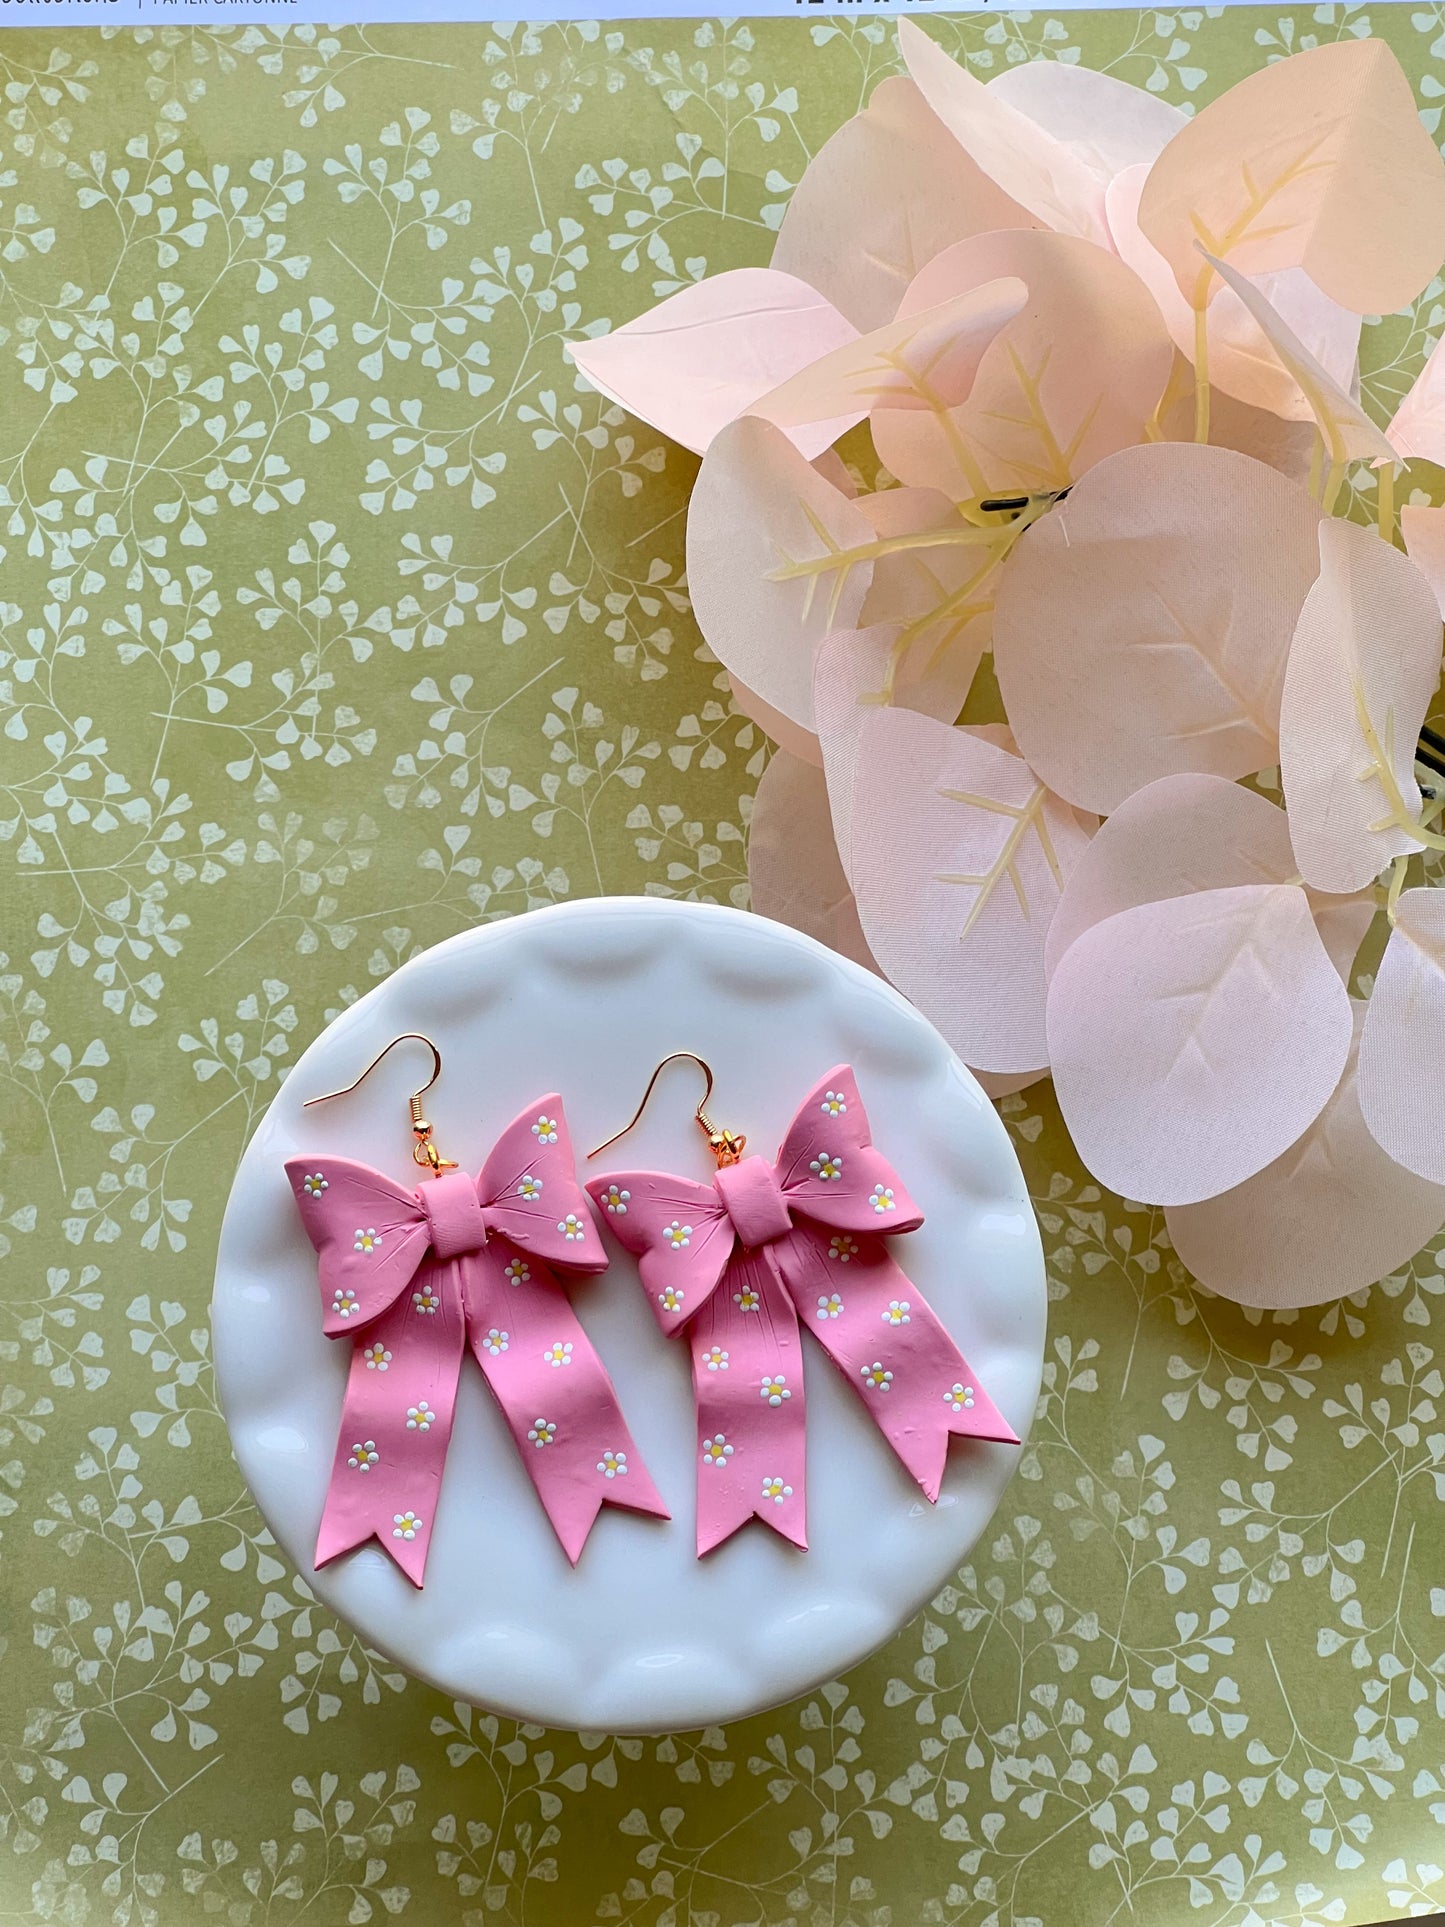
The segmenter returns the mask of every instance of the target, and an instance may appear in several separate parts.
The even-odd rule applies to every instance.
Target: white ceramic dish
[[[612,1373],[636,1441],[673,1515],[670,1524],[604,1508],[576,1570],[569,1568],[477,1371],[466,1362],[424,1590],[417,1592],[373,1543],[315,1573],[311,1561],[334,1445],[350,1349],[321,1335],[314,1259],[281,1167],[287,1156],[328,1152],[362,1159],[402,1180],[410,1173],[406,1098],[427,1067],[421,1046],[398,1049],[349,1099],[303,1112],[304,1098],[348,1084],[394,1034],[420,1029],[438,1040],[445,1067],[425,1105],[442,1149],[474,1171],[500,1128],[542,1091],[562,1092],[578,1156],[627,1120],[656,1061],[677,1048],[700,1052],[718,1073],[711,1113],[771,1157],[802,1095],[835,1063],[852,1063],[877,1143],[905,1177],[927,1220],[894,1248],[1015,1430],[1025,1436],[1037,1397],[1046,1323],[1041,1242],[1017,1159],[992,1106],[934,1029],[881,980],[788,928],[729,908],[615,897],[561,905],[462,934],[406,964],[327,1028],[294,1067],[245,1152],[224,1218],[213,1307],[218,1384],[238,1462],[276,1538],[324,1602],[368,1641],[452,1696],[546,1724],[616,1732],[675,1730],[738,1718],[798,1694],[860,1660],[907,1621],[944,1583],[980,1537],[1020,1456],[1018,1447],[954,1441],[939,1505],[926,1503],[816,1345],[805,1336],[810,1550],[801,1554],[755,1522],[701,1562],[694,1557],[694,1423],[686,1347],[662,1339],[643,1300],[632,1259],[614,1245],[610,1272],[570,1287],[574,1305]],[[637,1131],[600,1160],[711,1177],[711,1159],[691,1119],[698,1083],[685,1065],[670,1069]]]

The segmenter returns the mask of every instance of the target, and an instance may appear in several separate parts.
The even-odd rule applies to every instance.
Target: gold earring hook
[[[669,1054],[660,1061],[654,1070],[632,1119],[620,1130],[586,1154],[589,1160],[617,1142],[634,1128],[642,1116],[661,1073],[669,1063],[679,1060],[692,1061],[704,1072],[706,1087],[695,1111],[695,1120],[706,1136],[719,1168],[740,1162],[746,1143],[746,1138],[717,1127],[708,1116],[705,1108],[711,1096],[714,1085],[713,1072],[705,1060],[692,1051],[680,1050]]]
[[[351,1085],[304,1101],[304,1109],[343,1097],[355,1091],[393,1048],[405,1041],[420,1041],[432,1052],[433,1066],[431,1076],[409,1099],[414,1140],[413,1161],[437,1174],[441,1170],[458,1168],[454,1161],[443,1158],[431,1138],[432,1126],[422,1115],[421,1099],[437,1080],[442,1068],[441,1053],[434,1041],[420,1033],[403,1033],[393,1039],[384,1047]]]

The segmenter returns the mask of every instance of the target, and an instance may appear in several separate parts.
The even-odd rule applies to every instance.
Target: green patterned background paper
[[[1038,1090],[1004,1105],[1043,1221],[1052,1302],[1043,1399],[1018,1480],[973,1561],[883,1653],[814,1697],[731,1728],[648,1742],[519,1729],[411,1683],[331,1620],[274,1550],[232,1464],[208,1361],[207,1308],[220,1215],[236,1157],[300,1045],[403,958],[473,922],[582,893],[640,891],[745,903],[745,826],[767,744],[729,705],[679,586],[692,459],[575,385],[560,344],[586,324],[622,321],[700,272],[759,262],[807,157],[897,63],[888,24],[855,22],[9,32],[0,37],[0,676],[6,1137],[1,1344],[0,1920],[290,1926],[385,1919],[649,1927],[1362,1920],[1445,1905],[1445,1448],[1436,1321],[1445,1319],[1439,1251],[1357,1300],[1307,1313],[1256,1316],[1191,1292],[1154,1213],[1099,1195]],[[951,17],[933,30],[980,73],[1026,56],[1086,61],[1186,104],[1319,37],[1381,33],[1397,48],[1433,129],[1445,91],[1445,8],[1429,5]],[[1438,282],[1414,315],[1366,330],[1367,390],[1383,419],[1443,319]]]

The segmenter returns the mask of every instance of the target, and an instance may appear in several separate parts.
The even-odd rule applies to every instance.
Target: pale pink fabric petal
[[[1404,1266],[1445,1224],[1445,1186],[1416,1176],[1389,1157],[1374,1140],[1362,1118],[1356,1072],[1359,1024],[1365,1006],[1356,1004],[1356,1038],[1342,1079],[1315,1123],[1285,1153],[1243,1184],[1201,1203],[1167,1209],[1166,1223],[1177,1254],[1197,1279],[1211,1290],[1238,1303],[1267,1310],[1325,1303],[1362,1289]]]
[[[1317,437],[1314,421],[1291,421],[1217,390],[1211,397],[1210,444],[1247,455],[1304,487],[1309,481]],[[1172,442],[1194,442],[1196,415],[1193,369],[1183,356],[1176,353],[1175,366],[1160,414],[1160,438]]]
[[[1108,244],[1102,186],[1096,174],[1069,145],[960,67],[920,28],[905,18],[898,21],[898,44],[909,73],[935,114],[977,164],[1011,197],[1051,229]]]
[[[927,682],[958,696],[949,720],[962,706],[991,636],[992,596],[987,585],[993,557],[988,549],[962,546],[906,547],[878,557],[860,615],[860,627],[897,624],[899,653],[892,683],[894,699],[934,713],[933,701],[947,702],[941,694],[922,704],[908,701],[903,685]],[[939,490],[904,487],[859,497],[857,505],[883,539],[933,530],[965,531],[966,526],[952,501]]]
[[[1066,883],[1045,946],[1045,970],[1051,978],[1067,948],[1093,926],[1132,907],[1207,890],[1286,881],[1296,871],[1285,812],[1237,783],[1209,774],[1183,773],[1155,780],[1124,800],[1084,850]]]
[[[1022,113],[1063,144],[1102,185],[1133,164],[1150,164],[1179,130],[1188,124],[1188,116],[1156,95],[1085,65],[1038,57],[1006,67],[986,83],[986,92]]]
[[[1392,312],[1411,303],[1429,283],[1445,254],[1445,167],[1421,123],[1412,88],[1388,44],[1379,39],[1333,40],[1247,75],[1200,111],[1167,145],[1152,168],[1138,211],[1141,228],[1166,259],[1191,307],[1202,307],[1220,284],[1195,250],[1197,240],[1247,274],[1300,266],[1325,294],[1361,314]]]
[[[1441,630],[1439,610],[1429,584],[1405,555],[1360,526],[1329,518],[1319,527],[1320,574],[1302,606],[1289,655],[1280,721],[1280,768],[1296,860],[1306,881],[1317,889],[1340,893],[1361,889],[1380,873],[1392,857],[1424,847],[1404,823],[1419,816],[1422,802],[1414,774],[1414,747],[1440,676]]]
[[[1206,890],[1294,880],[1298,874],[1285,812],[1257,794],[1216,776],[1188,773],[1159,779],[1132,794],[1103,824],[1069,876],[1045,946],[1046,974],[1051,977],[1066,949],[1086,930],[1129,907]],[[1347,983],[1356,954],[1376,912],[1372,892],[1344,897],[1306,891],[1320,936],[1341,978]]]
[[[1014,276],[1028,287],[1029,299],[987,348],[967,397],[944,420],[915,411],[875,410],[870,423],[878,453],[888,468],[907,482],[932,486],[957,499],[1017,490],[1044,491],[1066,487],[1101,458],[1142,440],[1166,387],[1175,353],[1156,304],[1138,275],[1104,247],[1069,235],[1020,230],[983,235],[954,245],[924,267],[903,298],[898,319],[939,305],[996,280]]]
[[[1034,1071],[1011,1074],[992,1073],[969,1067],[987,1097],[994,1101],[1013,1095],[1041,1081],[1049,1075],[1048,1065]]]
[[[1337,383],[1285,321],[1259,287],[1222,260],[1206,255],[1230,291],[1236,295],[1304,396],[1333,463],[1341,464],[1353,459],[1395,460],[1394,451],[1385,435],[1351,396]]]
[[[1090,470],[1063,501],[1024,535],[1000,572],[994,612],[995,667],[1004,702],[1022,753],[1048,786],[1082,808],[1107,814],[1134,790],[1160,776],[1190,769],[1233,778],[1274,763],[1283,667],[1296,618],[1318,569],[1316,534],[1322,512],[1306,493],[1263,465],[1225,449],[1168,442],[1122,451]]]
[[[1048,988],[1049,1057],[1061,1110],[1082,1160],[1101,1183],[1133,1200],[1174,1205],[1198,1202],[1248,1179],[1288,1148],[1318,1116],[1342,1075],[1351,1037],[1350,999],[1317,934],[1303,890],[1285,885],[1250,885],[1199,893],[1129,908],[1089,929],[1064,951]]]
[[[1419,375],[1402,401],[1386,432],[1391,445],[1401,459],[1423,458],[1445,466],[1445,351],[1445,336],[1436,344]]]
[[[748,871],[753,911],[791,926],[875,972],[878,968],[864,938],[853,896],[834,841],[824,772],[778,749],[771,758],[756,790],[748,840]]]
[[[1445,1135],[1440,1126],[1440,1095],[1445,1067],[1445,890],[1418,888],[1404,891],[1397,902],[1395,924],[1376,975],[1360,1041],[1359,1100],[1366,1126],[1383,1150],[1406,1169],[1436,1184],[1445,1184]]]
[[[955,649],[936,659],[923,645],[910,645],[906,625],[896,623],[835,632],[820,645],[814,663],[814,711],[827,785],[835,842],[845,873],[850,869],[854,771],[858,738],[869,716],[881,706],[890,668],[894,668],[893,701],[895,706],[951,723],[961,711],[976,664],[970,647]]]
[[[1025,1072],[1048,1060],[1044,1016],[1044,941],[1062,884],[1085,847],[1088,834],[1075,812],[1054,797],[1021,759],[974,735],[907,711],[886,707],[867,718],[857,745],[851,842],[851,874],[865,936],[884,973],[934,1023],[965,1062],[994,1072]]]
[[[913,311],[818,359],[751,405],[749,412],[787,429],[871,409],[920,411],[935,417],[967,398],[982,356],[999,331],[1021,308],[1028,292],[1020,280],[1005,277],[967,289],[925,311]]]
[[[1314,421],[1310,402],[1238,295],[1227,285],[1216,293],[1209,311],[1208,374],[1212,389],[1290,420]],[[1361,326],[1361,316],[1322,295],[1302,269],[1291,268],[1257,276],[1254,283],[1336,386],[1348,392],[1355,372]],[[1124,169],[1108,185],[1106,200],[1112,238],[1119,255],[1143,279],[1155,299],[1177,349],[1192,363],[1195,346],[1194,316],[1167,263],[1138,228],[1138,205],[1149,168],[1138,165]],[[1192,391],[1189,397],[1192,434]]]
[[[812,659],[817,643],[834,628],[856,624],[873,572],[874,532],[866,517],[825,480],[770,422],[746,415],[719,433],[704,459],[689,504],[686,547],[689,592],[701,631],[718,659],[751,690],[804,730],[812,731]]]
[[[901,630],[896,626],[837,631],[824,640],[816,653],[814,675],[814,713],[822,756],[835,844],[844,873],[851,885],[851,838],[858,742],[869,717],[882,705],[882,690]]]
[[[1407,553],[1433,590],[1442,616],[1445,619],[1445,508],[1414,504],[1401,507],[1400,526]]]
[[[761,728],[776,745],[799,759],[818,768],[822,768],[822,750],[817,736],[765,701],[738,677],[728,672],[728,683],[734,704],[738,711]]]
[[[801,278],[828,298],[861,331],[879,327],[892,318],[909,280],[936,252],[972,234],[1033,223],[1033,219],[977,166],[932,113],[913,81],[900,74],[880,81],[865,110],[843,124],[813,157],[790,198],[773,251],[772,266]]]
[[[812,465],[819,475],[849,500],[856,498],[859,492],[853,475],[835,448],[828,448],[813,459]]]
[[[745,268],[718,273],[678,292],[634,320],[597,339],[567,343],[567,353],[595,389],[683,445],[702,454],[719,429],[797,371],[857,338],[857,329],[816,290],[794,276],[773,269]],[[825,449],[861,417],[861,410],[793,431],[792,438],[809,459]]]
[[[1378,913],[1378,907],[1373,889],[1345,895],[1315,891],[1307,888],[1306,893],[1321,939],[1341,980],[1348,986],[1359,951]]]

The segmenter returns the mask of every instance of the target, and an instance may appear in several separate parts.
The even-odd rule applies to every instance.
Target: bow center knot
[[[735,1165],[720,1168],[715,1175],[715,1184],[742,1245],[750,1249],[770,1243],[788,1234],[792,1228],[791,1214],[778,1183],[772,1165],[762,1156],[752,1156]]]
[[[474,1180],[462,1170],[442,1174],[417,1188],[416,1196],[424,1208],[430,1227],[432,1248],[438,1259],[450,1259],[481,1248],[488,1241],[482,1209]]]

